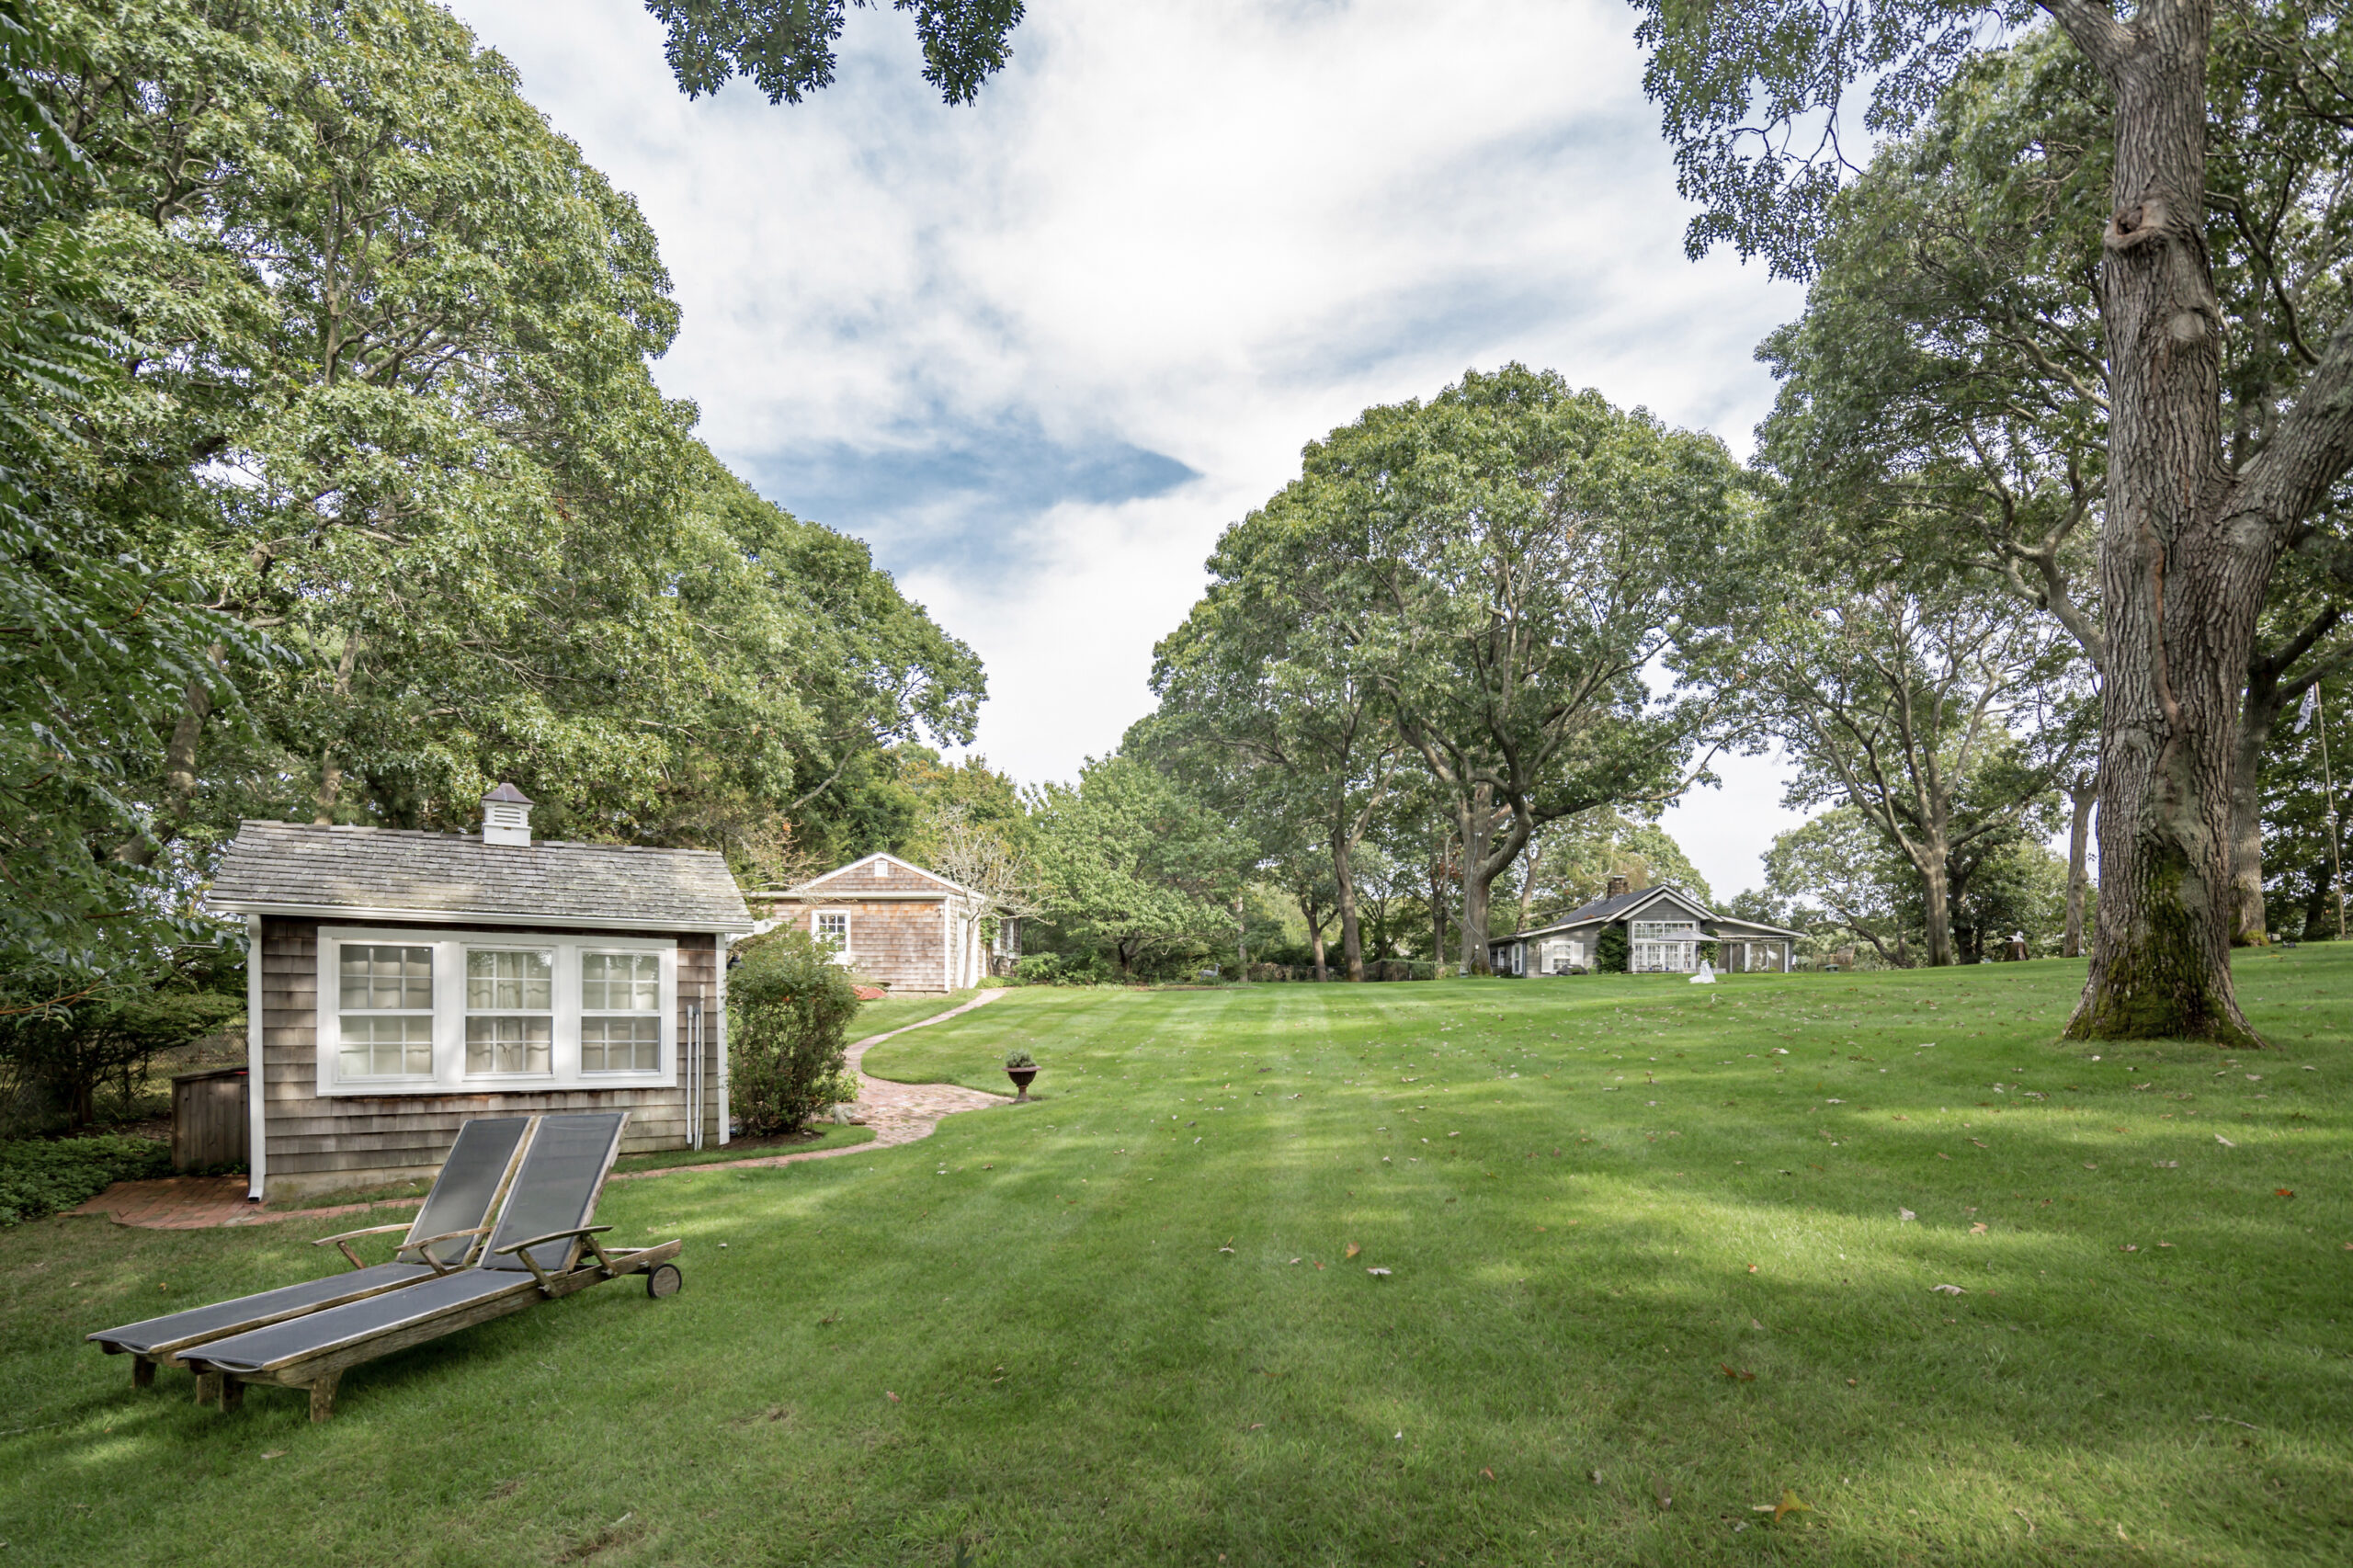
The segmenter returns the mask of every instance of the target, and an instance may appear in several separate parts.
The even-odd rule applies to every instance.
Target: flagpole
[[[2336,896],[2338,940],[2346,938],[2346,900],[2340,850],[2341,821],[2335,791],[2326,734],[2325,710],[2321,708],[2319,685],[2311,687],[2313,714],[2318,721],[2325,790],[2327,794],[2333,877]]]

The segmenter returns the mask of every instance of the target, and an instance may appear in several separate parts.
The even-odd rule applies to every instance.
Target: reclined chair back
[[[470,1119],[461,1125],[449,1153],[396,1256],[409,1256],[414,1249],[447,1267],[463,1265],[482,1238],[451,1233],[480,1229],[489,1221],[516,1168],[516,1154],[534,1119],[529,1116]],[[437,1236],[448,1238],[417,1249],[415,1244]]]
[[[497,1249],[518,1242],[582,1227],[590,1222],[602,1185],[616,1155],[628,1116],[626,1112],[543,1116],[514,1181],[496,1227],[477,1267],[495,1270],[528,1270],[525,1255],[551,1274],[569,1268],[580,1244],[576,1237],[550,1241],[501,1257]]]

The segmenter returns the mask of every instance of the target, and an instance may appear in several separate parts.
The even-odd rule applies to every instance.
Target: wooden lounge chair
[[[678,1290],[680,1240],[640,1249],[607,1249],[595,1238],[610,1228],[587,1223],[619,1145],[627,1112],[541,1117],[487,1248],[473,1266],[386,1293],[210,1343],[185,1355],[201,1371],[222,1377],[221,1407],[237,1408],[248,1382],[308,1388],[313,1422],[332,1417],[339,1378],[347,1369],[628,1273],[645,1274],[649,1297],[664,1297]]]
[[[415,1220],[321,1238],[314,1245],[336,1244],[352,1265],[352,1271],[158,1317],[86,1335],[109,1354],[131,1354],[133,1387],[152,1385],[156,1365],[184,1365],[183,1352],[200,1345],[423,1282],[466,1265],[478,1252],[524,1153],[536,1117],[474,1119],[464,1123]],[[389,1263],[366,1266],[348,1244],[354,1238],[393,1232],[407,1233]],[[199,1377],[199,1399],[218,1392]]]

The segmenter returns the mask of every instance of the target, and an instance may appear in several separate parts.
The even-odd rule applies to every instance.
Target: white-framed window
[[[836,910],[820,910],[813,913],[812,924],[813,935],[819,945],[830,949],[836,963],[849,963],[850,919],[848,912]]]
[[[551,1071],[554,1012],[553,984],[554,953],[547,949],[469,948],[466,954],[466,1071],[469,1077],[499,1074],[545,1075]]]
[[[671,938],[620,938],[596,933],[497,933],[322,926],[318,936],[317,1089],[321,1095],[471,1093],[599,1086],[670,1086],[676,1077],[677,942]]]
[[[427,944],[344,943],[337,954],[332,993],[336,998],[338,1076],[350,1079],[431,1078],[434,1026],[433,948]]]
[[[1697,970],[1697,941],[1670,941],[1637,940],[1631,944],[1631,967],[1634,972],[1691,972]]]
[[[643,952],[584,952],[582,956],[581,1032],[581,1071],[597,1074],[649,1071],[660,1065],[660,960],[656,955]]]
[[[1634,940],[1650,939],[1697,938],[1699,929],[1696,921],[1637,921],[1632,923],[1631,936]]]

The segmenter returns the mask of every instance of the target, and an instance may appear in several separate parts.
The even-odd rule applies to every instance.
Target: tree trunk
[[[1342,952],[1347,980],[1361,983],[1365,978],[1361,927],[1352,869],[1353,841],[1344,830],[1334,834],[1332,846],[1336,892],[1336,908],[1341,930]]]
[[[1309,931],[1315,979],[1319,983],[1327,980],[1325,942],[1324,933],[1324,922],[1312,900],[1302,894],[1298,900]]]
[[[1532,897],[1541,860],[1540,841],[1531,835],[1526,852],[1527,866],[1521,882],[1515,934],[1527,931]]]
[[[192,809],[197,785],[197,758],[202,733],[213,706],[212,688],[201,679],[191,679],[184,689],[183,705],[165,749],[163,773],[164,810],[158,813],[157,831],[130,839],[112,851],[115,860],[140,866],[151,865],[161,847],[175,838]],[[209,652],[216,666],[222,662],[222,651],[217,643]]]
[[[2137,8],[2129,21],[2081,0],[2051,7],[2117,95],[2113,210],[2105,235],[2100,294],[2109,370],[2109,492],[2101,538],[2099,577],[2108,651],[2103,680],[2098,831],[2103,879],[2087,985],[2065,1032],[2076,1040],[2188,1037],[2259,1046],[2235,1001],[2231,974],[2231,790],[2237,746],[2237,698],[2279,545],[2278,513],[2306,488],[2296,465],[2325,456],[2272,446],[2248,470],[2268,462],[2261,482],[2237,495],[2222,456],[2220,392],[2220,316],[2204,228],[2207,79],[2212,0],[2177,0]],[[2327,445],[2325,410],[2288,438]],[[2307,394],[2327,396],[2327,374],[2316,369]]]
[[[2261,946],[2268,940],[2263,886],[2262,783],[2270,734],[2287,702],[2299,694],[2281,687],[2277,672],[2259,660],[2251,668],[2242,706],[2230,783],[2231,924],[2228,939],[2231,947]]]
[[[1949,862],[1941,833],[1927,835],[1922,853],[1915,858],[1915,865],[1923,879],[1925,918],[1926,965],[1929,967],[1947,967],[1955,963]]]
[[[2068,790],[2073,808],[2063,956],[2069,958],[2082,957],[2082,941],[2087,876],[2087,854],[2090,821],[2099,793],[2096,778],[2079,775]]]
[[[1235,903],[1237,931],[1237,946],[1238,981],[1246,984],[1249,980],[1247,970],[1245,893],[1237,892]]]
[[[1433,965],[1442,965],[1447,944],[1447,900],[1445,887],[1448,841],[1441,836],[1430,866],[1430,910],[1433,930]]]

